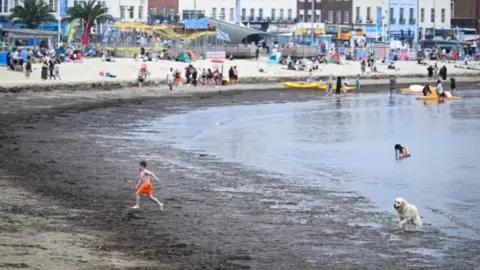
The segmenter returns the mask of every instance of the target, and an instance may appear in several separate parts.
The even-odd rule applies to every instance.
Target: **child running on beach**
[[[140,179],[136,186],[136,205],[131,208],[138,209],[140,206],[140,195],[144,195],[142,194],[148,195],[150,199],[154,201],[160,206],[160,210],[163,210],[163,205],[157,198],[153,197],[153,187],[150,180],[150,176],[151,176],[157,181],[160,183],[160,181],[156,176],[155,174],[145,169],[147,165],[145,161],[142,161],[138,164],[140,165],[139,169],[140,173]]]

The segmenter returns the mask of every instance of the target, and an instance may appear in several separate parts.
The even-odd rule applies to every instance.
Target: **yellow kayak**
[[[436,95],[431,95],[427,96],[421,96],[415,98],[418,100],[433,100],[438,99],[440,98]],[[455,96],[452,96],[448,97],[444,97],[444,99],[453,100],[458,100],[463,98],[461,97]]]
[[[415,98],[418,100],[432,100],[439,99],[437,92],[432,90],[431,94],[427,96],[421,96]],[[446,97],[444,97],[444,99],[453,100],[457,100],[462,98],[457,96],[452,96],[450,95]]]
[[[284,86],[290,88],[307,89],[313,89],[318,88],[320,84],[316,83],[297,82],[296,82],[287,82],[283,83]]]
[[[328,86],[329,85],[323,84],[319,84],[318,89],[323,90],[327,90]],[[347,91],[352,91],[356,90],[356,87],[350,86],[352,87],[346,87]],[[332,90],[335,91],[336,89],[336,85],[332,87]]]

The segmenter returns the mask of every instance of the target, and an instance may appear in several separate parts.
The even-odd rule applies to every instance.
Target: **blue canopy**
[[[208,29],[208,24],[207,20],[206,20],[202,18],[202,19],[195,20],[195,19],[184,20],[184,28],[187,29]]]

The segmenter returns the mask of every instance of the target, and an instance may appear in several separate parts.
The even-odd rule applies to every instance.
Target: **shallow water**
[[[372,200],[379,209],[394,214],[393,201],[396,197],[403,197],[412,203],[416,204],[425,223],[448,232],[477,238],[480,232],[480,212],[477,207],[480,203],[480,163],[477,143],[480,132],[480,91],[465,92],[465,99],[458,101],[448,101],[442,104],[428,104],[418,101],[412,96],[398,95],[392,98],[382,94],[371,94],[337,98],[333,97],[318,101],[280,104],[243,105],[202,109],[158,119],[139,132],[152,139],[172,142],[181,148],[193,151],[204,151],[223,159],[290,175],[299,184],[316,185],[331,189],[352,190]],[[395,143],[405,145],[412,154],[411,158],[399,161],[395,159],[394,148]]]

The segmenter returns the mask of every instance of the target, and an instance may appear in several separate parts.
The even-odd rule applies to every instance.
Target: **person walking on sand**
[[[160,202],[157,198],[153,197],[153,187],[150,180],[150,176],[152,176],[157,182],[162,183],[160,181],[153,172],[151,172],[146,169],[147,165],[148,164],[144,161],[139,162],[140,179],[136,186],[136,204],[131,208],[138,209],[140,206],[140,195],[146,195],[160,206],[160,210],[164,211],[163,210],[163,203]]]
[[[55,81],[58,77],[59,80],[61,80],[60,73],[60,69],[59,71],[60,66],[59,62],[56,62],[54,66],[54,71]]]
[[[31,61],[28,57],[26,64],[25,65],[25,76],[28,80],[30,77],[31,72],[32,74],[32,66]]]
[[[167,83],[170,89],[171,92],[173,90],[174,82],[174,75],[173,68],[170,68],[170,70],[167,75]]]

